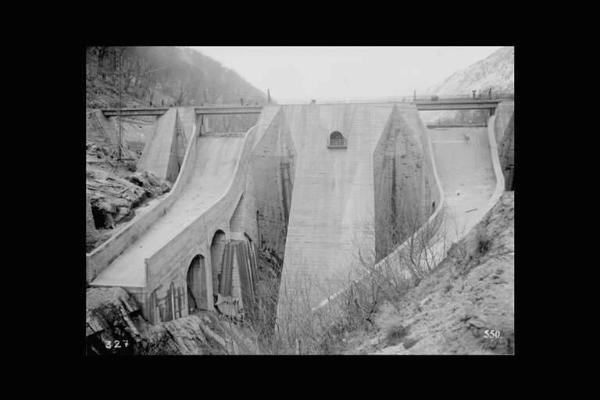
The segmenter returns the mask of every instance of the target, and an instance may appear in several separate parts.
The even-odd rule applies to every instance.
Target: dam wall
[[[203,132],[210,133],[239,132],[245,132],[252,127],[257,124],[259,117],[258,115],[205,115],[203,118]]]
[[[253,201],[256,212],[255,216],[257,229],[256,236],[258,247],[266,250],[275,252],[279,258],[283,259],[287,234],[287,228],[292,198],[292,189],[294,181],[296,152],[283,110],[278,109],[258,141],[255,145],[249,165],[246,195]]]
[[[172,127],[168,170],[178,170],[173,188],[163,201],[153,205],[87,256],[87,278],[92,286],[124,286],[142,305],[143,312],[154,322],[178,318],[198,310],[217,310],[231,316],[254,308],[253,300],[262,289],[256,273],[264,263],[273,263],[277,275],[282,265],[276,314],[278,318],[288,315],[299,305],[309,310],[320,307],[346,290],[361,262],[400,264],[411,238],[433,236],[442,222],[442,209],[450,209],[460,221],[471,224],[504,188],[504,177],[493,177],[501,169],[496,142],[497,129],[507,131],[512,122],[501,114],[490,119],[488,128],[470,127],[427,130],[414,104],[344,104],[270,105],[264,107],[254,126],[244,133],[204,132],[211,115],[198,117],[188,109],[169,109],[172,125],[164,121],[163,125]],[[188,143],[183,158],[181,143]],[[240,122],[234,119],[229,130]]]
[[[201,254],[206,259],[207,282],[213,283],[212,273],[208,273],[213,269],[210,247],[217,232],[221,232],[227,241],[231,237],[230,222],[237,205],[242,197],[253,129],[245,137],[235,138],[222,137],[198,138],[196,143],[197,151],[195,165],[189,173],[195,173],[189,179],[185,202],[177,206],[181,208],[181,213],[177,212],[177,219],[173,218],[168,229],[178,230],[179,233],[166,243],[146,261],[147,268],[146,285],[147,293],[155,290],[164,282],[176,280],[182,281],[185,270],[181,266],[188,265],[196,255]],[[204,187],[210,187],[215,196],[205,196]],[[181,220],[182,230],[177,227],[171,227],[172,222],[176,224]],[[213,183],[219,186],[220,190],[214,190]],[[202,202],[195,201],[200,196],[204,198]],[[188,222],[189,216],[196,219]],[[179,279],[175,279],[172,275],[179,275]],[[207,292],[213,293],[212,286]]]
[[[152,137],[146,144],[137,166],[138,170],[151,172],[158,177],[173,182],[176,180],[183,158],[187,140],[184,129],[180,121],[177,108],[170,108],[165,114],[159,117],[156,123],[156,130]]]
[[[200,125],[193,124],[192,130],[196,133],[191,135],[182,165],[182,172],[177,178],[172,188],[163,201],[153,204],[148,212],[137,215],[128,223],[115,235],[111,237],[90,253],[86,254],[86,280],[90,282],[126,249],[130,246],[155,222],[162,216],[165,215],[170,206],[175,202],[193,174],[193,168],[187,168],[186,165],[193,163],[196,157],[196,148],[195,144],[199,133]]]
[[[400,243],[422,226],[430,215],[441,205],[442,192],[435,181],[433,162],[427,131],[416,112],[401,111],[395,107],[374,153],[375,205],[375,227],[376,249],[375,257],[369,257],[371,262],[378,261],[387,255]]]
[[[417,113],[409,111],[402,114],[403,123],[398,123],[398,115],[393,116],[391,120],[396,122],[395,127],[382,136],[373,158],[375,165],[382,165],[380,170],[382,175],[376,188],[377,196],[375,201],[381,201],[381,213],[391,213],[395,204],[401,211],[405,200],[408,204],[408,210],[421,210],[420,218],[410,218],[410,214],[399,214],[398,223],[410,224],[409,236],[382,257],[378,254],[373,257],[365,257],[364,262],[373,264],[375,270],[388,266],[400,268],[400,276],[408,282],[414,279],[413,272],[401,267],[403,261],[410,252],[415,252],[415,244],[429,239],[436,234],[444,219],[443,211],[446,206],[444,191],[438,172],[430,135]],[[353,278],[347,286],[325,299],[317,306],[312,308],[312,312],[338,314],[348,299],[371,291],[369,272],[363,270],[363,274]],[[399,204],[391,199],[395,182],[391,168],[396,168],[395,159],[400,159],[410,172],[417,173],[411,182],[413,188],[421,186],[421,192],[426,200],[422,201],[407,193],[401,193]],[[385,226],[376,225],[376,233],[389,234],[389,221],[384,219]],[[398,142],[410,143],[410,145],[397,146]],[[413,148],[411,156],[408,158],[407,149]],[[389,196],[386,204],[384,195]],[[380,251],[386,251],[387,249],[379,247]],[[433,209],[428,211],[430,202]],[[422,216],[427,216],[427,220],[422,220]],[[420,151],[414,151],[419,145]],[[388,240],[385,245],[391,244]]]
[[[283,258],[288,211],[290,206],[294,150],[290,135],[278,106],[264,109],[253,128],[244,133],[204,133],[204,123],[209,116],[198,117],[193,126],[196,133],[190,136],[181,171],[172,190],[163,201],[155,205],[146,213],[136,218],[102,246],[88,256],[88,279],[92,286],[125,286],[141,305],[143,313],[154,323],[184,316],[196,310],[215,310],[236,317],[240,310],[254,312],[253,298],[256,294],[257,249],[262,248],[276,252]],[[186,118],[175,114],[174,129],[186,132]],[[243,122],[233,121],[229,128]]]
[[[197,123],[197,118],[196,113],[194,107],[178,107],[177,111],[180,123],[187,143],[193,135],[194,131],[195,124]]]
[[[496,116],[491,116],[486,128],[473,127],[433,129],[426,130],[427,153],[432,167],[435,186],[433,191],[439,193],[439,198],[434,211],[423,225],[386,256],[375,264],[373,270],[382,271],[385,280],[387,267],[395,271],[392,275],[410,285],[421,276],[428,273],[445,258],[447,252],[452,245],[463,237],[496,203],[504,191],[505,182],[502,172],[496,139]],[[361,278],[352,281],[350,285],[324,301],[317,307],[313,308],[313,312],[338,314],[356,296],[370,296],[373,284],[380,278],[372,277],[368,273]],[[425,244],[426,251],[422,251]]]
[[[194,168],[185,168],[183,174],[194,174],[187,183],[188,188],[184,198],[178,203],[177,208],[182,208],[183,215],[199,215],[196,219],[146,260],[146,285],[144,289],[145,297],[140,300],[145,314],[154,322],[188,314],[190,307],[190,292],[194,291],[189,276],[195,260],[201,260],[203,275],[198,284],[203,289],[198,292],[203,301],[198,303],[201,309],[217,309],[222,313],[235,317],[242,311],[250,318],[255,317],[256,307],[255,299],[257,288],[257,250],[261,227],[268,235],[263,235],[263,244],[274,246],[281,237],[283,212],[277,208],[283,208],[281,192],[284,188],[280,174],[281,160],[286,158],[288,151],[276,116],[278,109],[272,108],[262,113],[256,125],[241,137],[210,134],[197,138],[196,153],[190,153],[190,157],[196,159]],[[204,201],[212,206],[189,213],[180,203],[186,202],[185,198],[189,198],[191,208]],[[224,194],[219,197],[207,199],[212,191]],[[226,187],[216,190],[220,182],[231,182]],[[273,217],[272,221],[265,221],[264,215]],[[169,312],[169,305],[173,305],[173,311]],[[210,186],[212,190],[202,189]],[[182,296],[187,290],[188,296]]]
[[[344,288],[358,261],[358,252],[375,256],[378,229],[376,218],[387,219],[400,209],[418,209],[425,218],[435,211],[431,206],[434,201],[441,202],[441,193],[435,185],[432,165],[427,159],[429,152],[425,131],[414,104],[312,104],[282,106],[296,152],[295,173],[278,308],[278,319],[295,306],[291,303],[302,297],[312,308]],[[327,146],[333,132],[341,132],[348,146],[338,148]]]

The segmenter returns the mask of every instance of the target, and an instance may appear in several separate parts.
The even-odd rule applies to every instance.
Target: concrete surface
[[[198,117],[186,126],[184,113],[184,122],[178,125],[185,131],[192,131],[181,169],[171,192],[160,202],[153,205],[142,215],[138,216],[116,234],[86,257],[87,278],[91,286],[125,286],[141,305],[144,315],[154,323],[182,317],[188,315],[189,285],[188,272],[193,260],[199,256],[203,261],[205,277],[196,277],[195,282],[202,282],[202,288],[191,288],[206,295],[206,301],[202,301],[202,309],[214,310],[213,295],[211,244],[216,231],[224,232],[227,242],[231,237],[230,225],[240,231],[236,233],[238,239],[249,241],[255,237],[256,228],[252,229],[253,215],[239,211],[245,208],[246,203],[243,196],[250,153],[253,145],[255,128],[243,133],[201,134],[201,123]],[[242,295],[239,280],[241,272],[234,266],[235,295],[241,300]],[[248,122],[234,120],[231,125]],[[261,134],[269,126],[261,125]]]
[[[142,171],[145,170],[154,173],[157,177],[174,182],[177,177],[183,154],[178,150],[182,147],[185,148],[186,138],[181,134],[183,129],[178,129],[178,112],[176,108],[171,108],[163,115],[158,118],[155,132],[151,139],[147,142],[142,154],[138,162],[137,169]]]
[[[491,159],[491,154],[487,128],[478,128],[463,127],[459,128],[438,128],[429,130],[431,136],[438,173],[444,191],[446,204],[446,214],[451,224],[450,229],[462,235],[480,219],[485,206],[493,193],[496,185],[496,180]]]
[[[374,214],[373,164],[372,159],[373,152],[392,110],[393,105],[383,105],[378,107],[361,105],[318,105],[312,106],[283,106],[297,153],[296,167],[280,294],[279,315],[285,306],[286,297],[293,301],[298,295],[295,291],[301,282],[308,280],[309,298],[313,301],[338,288],[338,277],[352,261],[352,246],[355,232],[363,226]],[[333,131],[340,131],[347,140],[347,149],[329,149],[326,142]]]
[[[504,190],[505,183],[501,168],[496,140],[495,124],[496,116],[491,116],[487,128],[472,127],[428,129],[433,158],[434,174],[437,182],[443,192],[441,201],[436,211],[422,227],[387,256],[378,262],[378,267],[385,264],[401,266],[403,275],[407,281],[415,278],[405,266],[406,255],[414,251],[412,245],[429,230],[434,230],[434,234],[428,241],[428,253],[418,252],[417,271],[425,272],[435,266],[444,259],[451,246],[465,236],[497,202]],[[329,306],[336,306],[346,289],[342,289],[320,303],[313,311]]]
[[[185,190],[167,212],[159,219],[131,246],[122,254],[91,283],[92,286],[107,286],[144,287],[146,283],[145,265],[144,260],[150,257],[178,234],[189,224],[208,209],[220,198],[231,183],[245,138],[217,137],[201,137],[196,141],[197,151],[196,161],[193,166],[194,172]]]
[[[387,255],[427,220],[430,215],[442,205],[442,188],[436,182],[432,150],[427,131],[416,112],[401,112],[396,108],[390,117],[386,127],[386,131],[380,140],[374,153],[375,197],[375,225],[376,253],[374,261],[379,260]]]
[[[88,280],[92,286],[125,286],[142,305],[145,315],[158,315],[159,301],[173,309],[167,313],[172,319],[187,315],[187,271],[195,256],[203,256],[208,308],[213,306],[212,294],[217,293],[212,272],[211,245],[217,231],[223,232],[226,240],[247,240],[285,255],[280,299],[285,299],[297,282],[307,277],[314,285],[309,296],[311,308],[342,288],[356,255],[356,244],[375,251],[375,236],[367,230],[375,224],[376,209],[393,209],[405,204],[415,204],[429,224],[443,207],[448,217],[443,232],[454,242],[481,218],[498,192],[499,181],[504,183],[498,160],[493,117],[488,128],[451,128],[426,130],[413,104],[318,104],[320,105],[265,106],[255,126],[244,133],[199,135],[204,118],[186,109],[170,109],[157,122],[157,132],[147,147],[145,164],[158,166],[166,173],[173,170],[173,159],[179,172],[172,190],[164,200],[152,206],[87,257]],[[347,140],[347,149],[331,149],[326,146],[332,131],[340,131]],[[245,127],[250,120],[243,118],[218,121],[213,117],[212,126]],[[236,292],[240,293],[239,264],[234,274]],[[188,145],[184,156],[180,144],[184,140]],[[395,196],[393,201],[384,201],[387,194]]]
[[[374,225],[375,205],[375,178],[379,174],[374,165],[374,154],[379,141],[389,132],[402,136],[414,136],[409,143],[420,146],[418,126],[419,121],[415,105],[373,104],[282,105],[297,154],[291,206],[280,294],[279,314],[284,313],[286,298],[293,302],[298,296],[297,290],[307,290],[311,306],[316,306],[323,299],[339,290],[346,281],[356,259],[356,248],[358,244],[368,251],[374,252],[375,238],[371,231]],[[347,141],[347,149],[331,149],[327,147],[327,140],[333,131],[340,131]],[[394,108],[397,114],[394,119]]]

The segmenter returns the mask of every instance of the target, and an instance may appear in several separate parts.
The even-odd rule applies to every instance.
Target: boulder
[[[148,172],[136,172],[121,178],[101,170],[94,170],[88,169],[86,185],[94,223],[96,229],[112,229],[119,223],[131,219],[135,214],[134,209],[145,203],[149,199],[157,197],[169,191],[172,187],[168,182],[162,181]]]

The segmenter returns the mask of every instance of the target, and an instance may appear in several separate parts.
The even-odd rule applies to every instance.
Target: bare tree
[[[386,301],[394,305],[405,295],[410,288],[435,268],[445,255],[448,245],[444,222],[444,210],[439,210],[434,219],[427,219],[415,206],[401,211],[401,217],[379,218],[376,234],[374,218],[367,218],[355,228],[355,235],[352,241],[355,249],[355,256],[346,275],[337,277],[337,281],[344,282],[344,289],[336,292],[308,274],[293,276],[293,286],[282,282],[280,303],[273,344],[273,353],[295,354],[299,346],[301,354],[318,354],[335,352],[345,332],[374,325],[374,315],[382,303]],[[375,239],[385,242],[385,248],[390,249],[389,253],[379,261],[374,245]],[[311,301],[315,293],[323,293],[327,300],[317,307],[313,307]],[[397,221],[403,221],[402,229],[398,229]],[[403,237],[407,238],[401,243]]]

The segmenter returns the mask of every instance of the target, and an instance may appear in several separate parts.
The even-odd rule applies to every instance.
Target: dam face
[[[436,191],[425,129],[414,106],[395,104],[312,104],[293,106],[280,106],[285,118],[281,123],[285,123],[289,129],[296,153],[294,180],[278,306],[278,320],[301,305],[315,307],[346,286],[357,265],[358,256],[371,261],[382,257],[387,249],[402,240],[401,228],[395,235],[389,235],[385,223],[402,226],[407,215],[427,217],[434,211],[431,205],[440,195]],[[345,147],[327,146],[333,132],[339,132],[347,142]]]
[[[270,105],[263,107],[257,121],[222,117],[200,118],[190,109],[171,110],[157,121],[155,133],[146,144],[142,164],[176,181],[168,197],[137,217],[85,258],[89,286],[123,286],[138,299],[145,316],[154,323],[183,317],[198,310],[214,310],[231,315],[256,311],[282,321],[299,309],[311,310],[325,303],[345,288],[361,266],[374,264],[396,252],[404,241],[443,207],[461,229],[467,229],[486,211],[486,203],[498,190],[498,175],[492,166],[495,132],[513,138],[512,108],[498,109],[498,119],[487,128],[426,129],[414,104],[338,104]],[[507,138],[505,148],[513,144]]]

